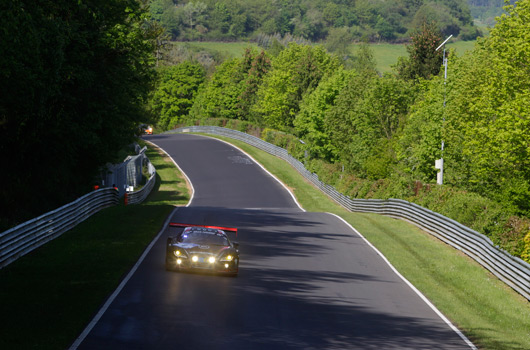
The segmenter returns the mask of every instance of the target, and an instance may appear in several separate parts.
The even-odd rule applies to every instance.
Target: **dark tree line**
[[[232,40],[251,39],[261,33],[269,35],[290,35],[315,42],[325,40],[338,29],[346,29],[351,39],[375,41],[406,41],[410,35],[410,30],[416,27],[424,21],[436,21],[442,34],[450,33],[465,40],[474,40],[480,32],[473,25],[473,20],[466,0],[391,0],[383,1],[361,0],[289,0],[262,1],[258,0],[150,0],[150,7],[153,18],[161,23],[175,40]]]
[[[1,229],[57,207],[88,191],[100,166],[111,160],[118,150],[133,139],[138,122],[144,118],[143,105],[150,87],[152,58],[151,29],[147,20],[147,5],[138,0],[85,0],[81,1],[59,0],[13,0],[0,2],[0,34],[0,131],[2,163],[1,180]]]

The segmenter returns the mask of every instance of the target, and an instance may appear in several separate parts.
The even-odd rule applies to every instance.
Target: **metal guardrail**
[[[196,132],[214,134],[240,140],[285,160],[289,163],[307,179],[328,196],[350,211],[375,213],[405,220],[417,226],[455,248],[465,253],[530,301],[530,264],[518,258],[495,246],[489,238],[449,218],[413,203],[397,199],[380,200],[364,199],[353,199],[339,192],[333,187],[320,181],[317,175],[308,171],[301,162],[293,157],[284,149],[271,144],[251,135],[225,128],[210,126],[193,126],[176,129],[170,132]]]
[[[145,154],[147,147],[140,148],[139,144],[135,144],[135,149],[136,155],[126,157],[123,162],[116,164],[107,164],[105,172],[101,176],[102,187],[117,187],[120,193],[120,196],[124,196],[129,186],[137,187],[143,179],[142,168],[147,158]]]
[[[36,218],[25,222],[0,234],[0,268],[3,268],[19,258],[50,241],[56,238],[85,220],[92,215],[105,208],[116,205],[120,202],[119,188],[107,187],[87,194],[70,203]],[[156,169],[145,156],[145,148],[140,153],[148,162],[148,170],[150,177],[146,184],[140,190],[128,193],[128,204],[138,204],[144,201],[153,189],[156,181]]]
[[[132,192],[127,193],[127,200],[128,204],[139,204],[143,202],[151,192],[155,184],[156,180],[156,170],[154,166],[148,161],[148,170],[150,177],[147,182],[145,186],[143,186],[140,190]]]
[[[2,268],[26,254],[61,235],[104,208],[118,204],[119,200],[119,195],[117,190],[113,188],[103,188],[87,194],[80,198],[55,210],[42,215],[1,233],[0,236],[0,268]]]

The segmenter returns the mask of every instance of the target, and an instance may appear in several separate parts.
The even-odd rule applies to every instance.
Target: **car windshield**
[[[215,245],[220,245],[227,246],[229,245],[228,241],[225,236],[219,233],[206,232],[196,231],[190,231],[188,232],[184,232],[179,238],[179,242],[184,243],[204,244]]]

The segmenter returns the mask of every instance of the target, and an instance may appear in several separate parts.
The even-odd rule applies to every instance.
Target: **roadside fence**
[[[237,139],[285,160],[289,163],[303,176],[331,198],[350,211],[382,214],[407,221],[417,226],[455,248],[463,252],[473,259],[527,299],[530,300],[530,264],[518,258],[495,246],[489,238],[449,218],[413,203],[397,199],[380,200],[372,199],[353,199],[339,192],[334,187],[320,181],[317,175],[308,171],[302,163],[293,157],[284,149],[271,144],[251,135],[237,131],[220,127],[210,126],[191,126],[176,129],[168,133],[187,132],[207,133]]]
[[[140,189],[136,191],[127,192],[125,195],[127,199],[127,204],[138,204],[143,202],[151,192],[155,184],[156,180],[156,170],[146,156],[149,178],[144,186]]]
[[[105,179],[109,187],[105,187],[89,193],[68,204],[0,233],[0,268],[4,267],[21,257],[63,234],[96,213],[105,208],[119,204],[120,198],[124,196],[128,204],[138,204],[144,201],[152,190],[156,181],[156,170],[145,154],[146,146],[135,156],[129,157],[122,163],[111,167],[112,171]],[[132,186],[138,186],[142,178],[142,167],[146,161],[149,178],[144,186],[136,191],[125,191]]]
[[[127,157],[122,163],[116,164],[108,164],[105,171],[101,177],[102,187],[114,187],[118,188],[120,196],[124,196],[127,191],[131,186],[135,187],[139,186],[142,180],[142,169],[144,164],[149,161],[146,155],[145,156],[146,147],[140,148],[138,144],[135,144],[135,150],[137,155]]]
[[[21,224],[0,234],[0,268],[3,268],[20,257],[28,253],[61,235],[101,210],[119,203],[119,195],[117,190],[113,188],[104,188],[89,193],[72,202],[61,207],[55,210]]]

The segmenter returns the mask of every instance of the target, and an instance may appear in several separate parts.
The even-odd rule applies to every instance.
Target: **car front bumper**
[[[169,256],[170,257],[166,257],[166,267],[168,270],[183,271],[187,271],[191,272],[195,271],[199,272],[199,271],[215,273],[224,274],[238,274],[238,259],[234,259],[233,261],[220,261],[215,263],[199,262],[194,262],[189,259],[180,259]],[[180,260],[180,263],[177,261]]]

